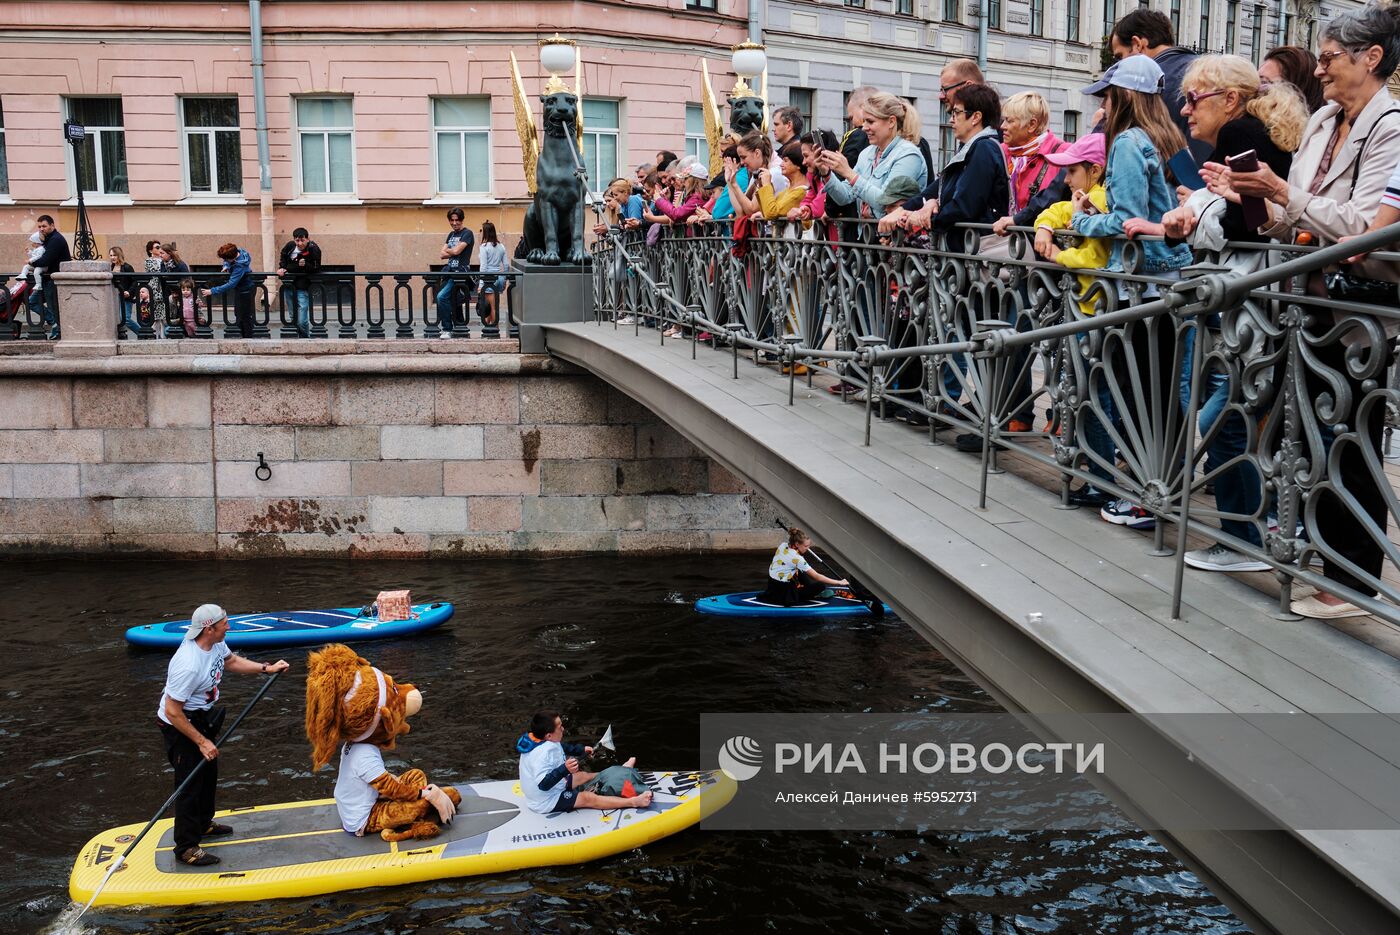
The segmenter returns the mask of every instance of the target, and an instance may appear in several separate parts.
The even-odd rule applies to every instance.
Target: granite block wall
[[[772,548],[776,533],[768,504],[636,402],[589,375],[522,375],[54,377],[4,379],[8,403],[0,408],[0,552],[11,554],[149,554],[192,557],[327,554],[356,556],[495,555],[644,550],[734,550]],[[259,452],[272,473],[265,481],[256,474]]]

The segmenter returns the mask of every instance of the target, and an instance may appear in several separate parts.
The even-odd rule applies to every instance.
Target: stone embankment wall
[[[0,381],[0,552],[67,554],[150,553],[186,557],[321,554],[398,557],[651,550],[729,550],[771,548],[777,536],[768,504],[639,405],[590,375],[504,374],[233,376],[12,377]],[[266,482],[255,476],[260,451],[273,472]]]

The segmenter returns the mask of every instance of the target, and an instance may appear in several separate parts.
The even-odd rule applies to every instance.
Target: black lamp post
[[[74,166],[77,194],[77,226],[73,246],[73,259],[78,260],[98,260],[98,255],[85,208],[83,178],[83,151],[82,144],[86,137],[85,126],[67,120],[64,125],[65,137],[73,149]]]

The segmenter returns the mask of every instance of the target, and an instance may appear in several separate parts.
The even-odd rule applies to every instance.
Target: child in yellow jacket
[[[1044,210],[1036,219],[1035,251],[1045,259],[1071,269],[1104,269],[1110,257],[1110,242],[1103,238],[1082,238],[1078,246],[1062,248],[1055,244],[1054,231],[1071,228],[1071,219],[1077,213],[1103,213],[1107,211],[1106,192],[1102,183],[1105,172],[1105,139],[1102,133],[1094,133],[1081,138],[1064,150],[1046,155],[1047,161],[1066,168],[1066,182],[1073,195],[1073,200],[1055,203]],[[1094,281],[1093,276],[1077,276],[1079,288],[1078,300],[1080,311],[1087,316],[1095,313],[1095,303],[1084,298]]]

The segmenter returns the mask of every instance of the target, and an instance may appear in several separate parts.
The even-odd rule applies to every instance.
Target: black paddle
[[[851,591],[861,603],[865,604],[875,618],[883,618],[885,611],[884,602],[873,593],[850,576],[841,574],[821,558],[810,546],[806,553],[809,558],[814,559],[826,575],[833,578],[845,578]],[[775,519],[775,523],[786,530],[789,526],[781,519]]]
[[[121,866],[129,855],[165,812],[174,802],[208,761],[202,759],[119,856],[112,863],[101,882],[81,911],[71,924],[75,924],[92,905],[113,874]],[[232,724],[214,744],[220,748],[238,727],[254,706],[264,695],[282,673],[280,671],[270,676]]]

